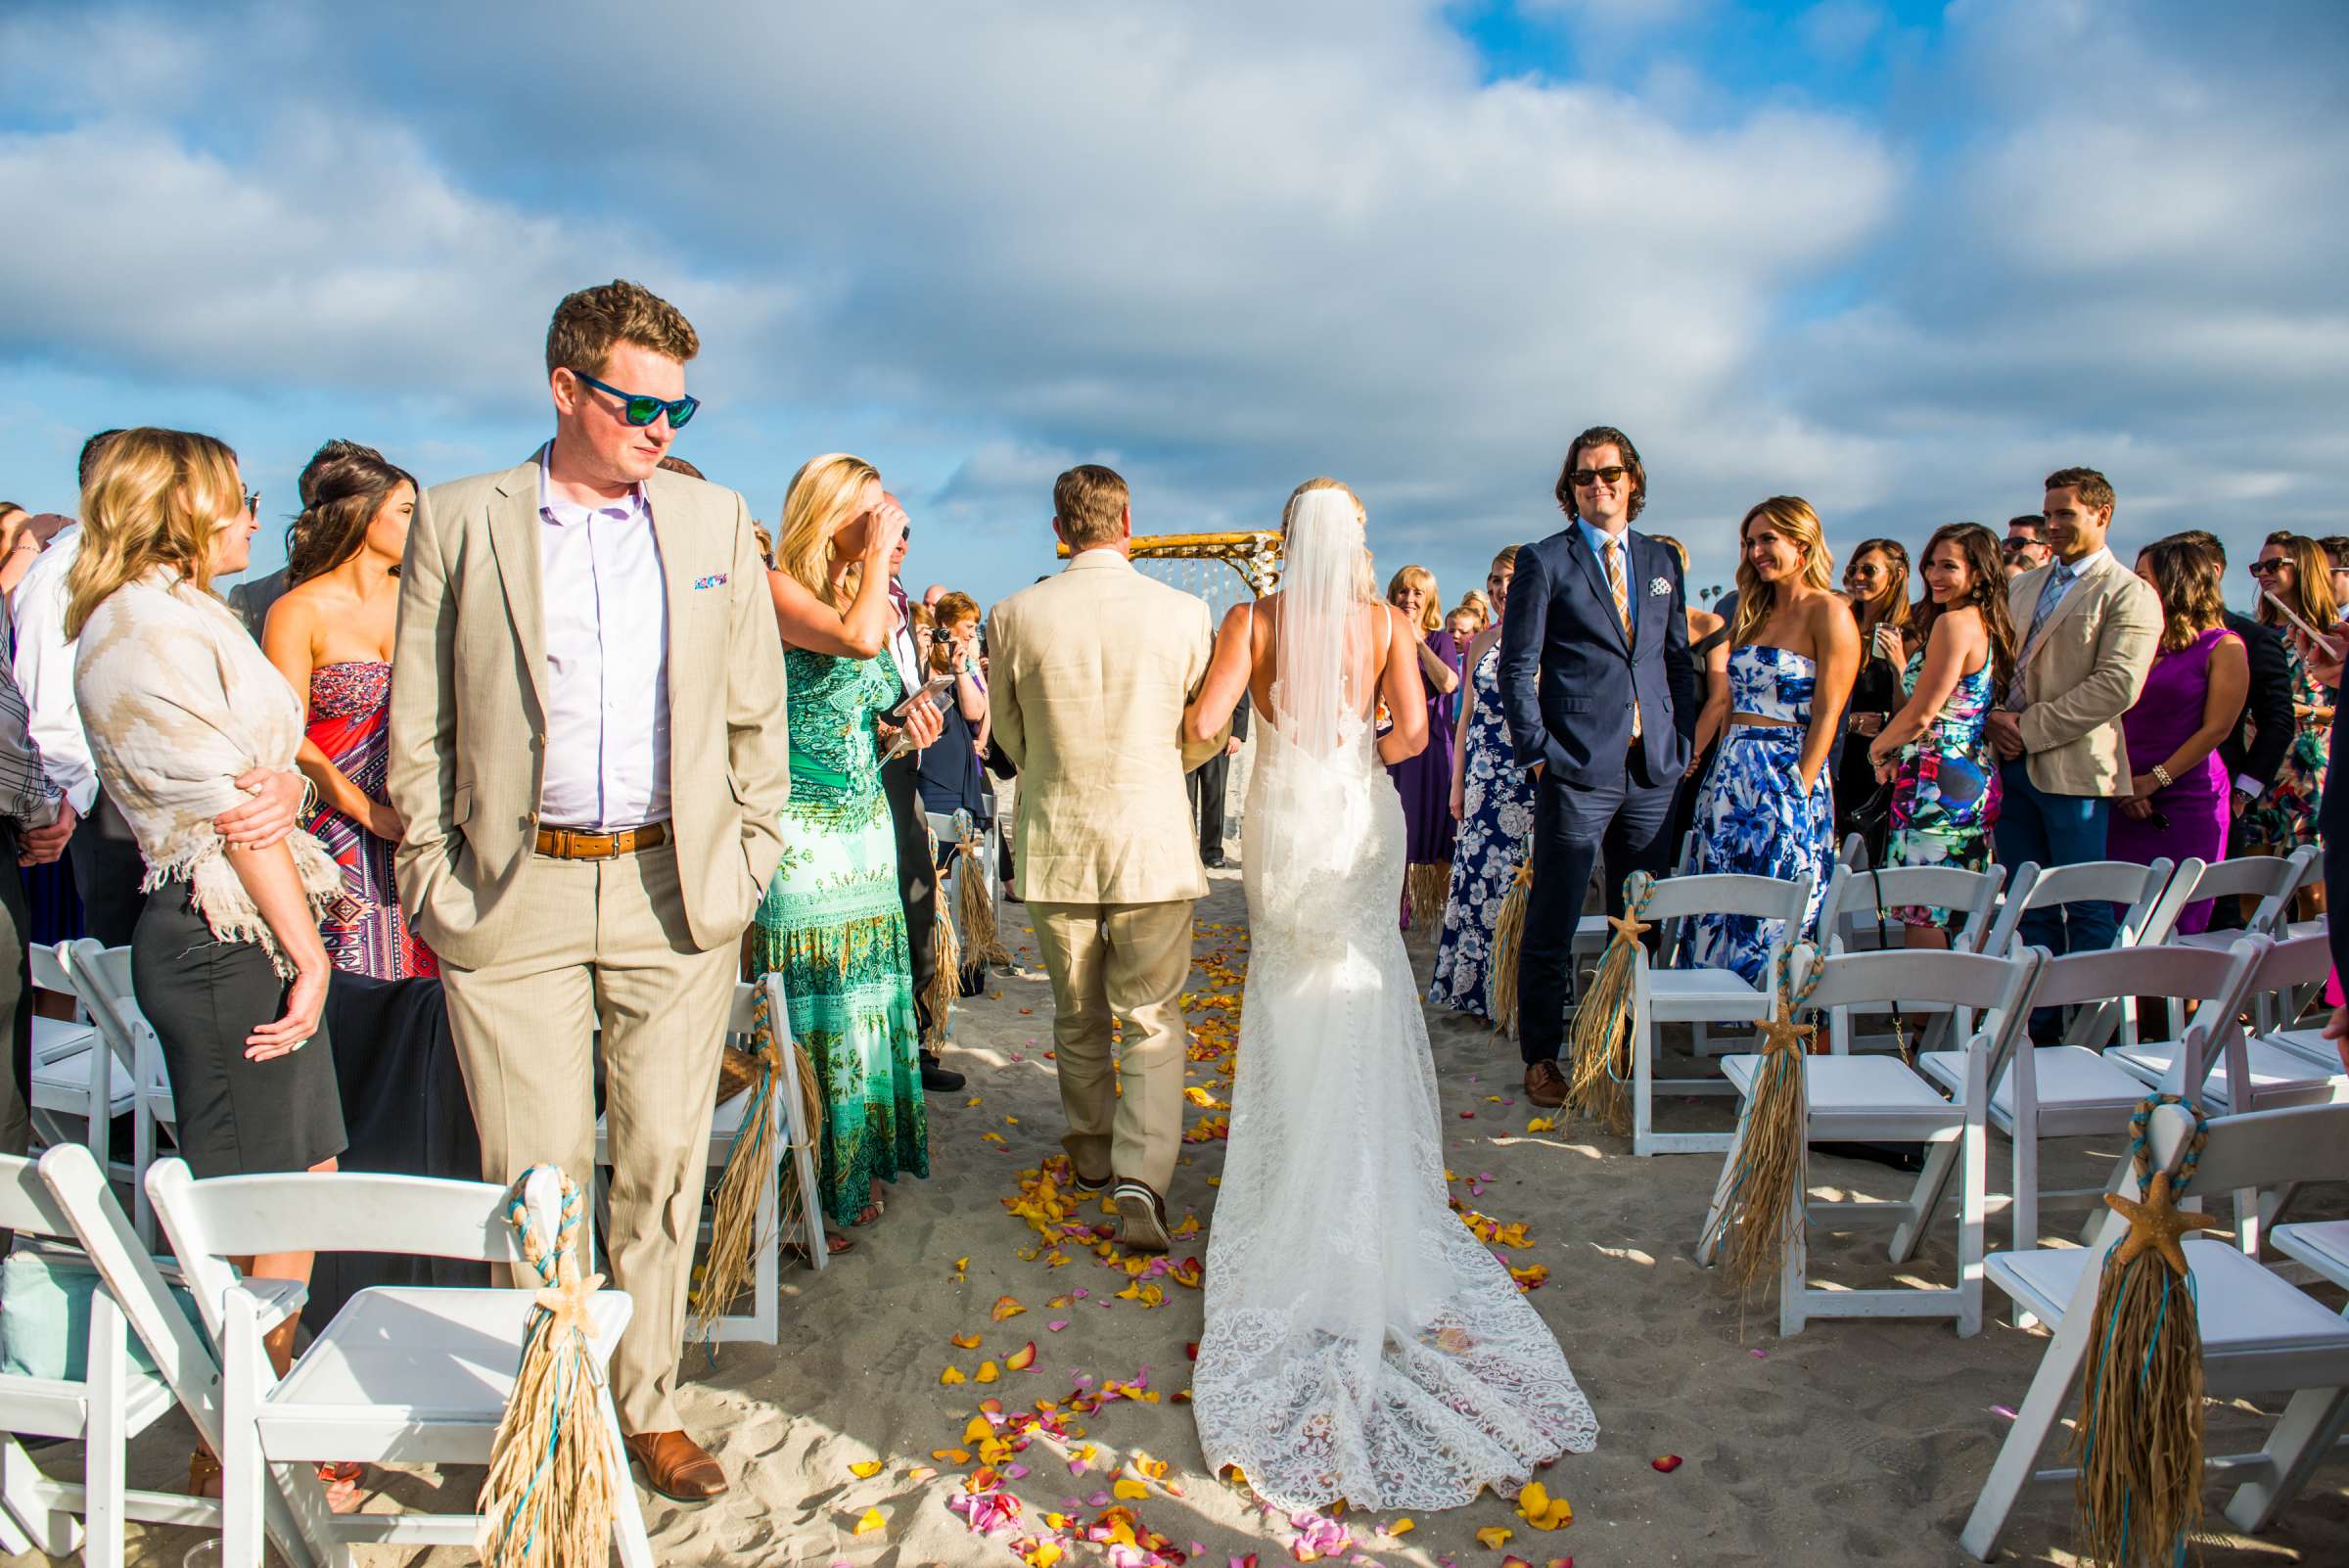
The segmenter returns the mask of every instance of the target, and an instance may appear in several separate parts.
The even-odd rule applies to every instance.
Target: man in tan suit
[[[1017,766],[1016,893],[1027,902],[1053,990],[1055,1056],[1069,1131],[1064,1139],[1080,1192],[1096,1192],[1111,1182],[1124,1246],[1154,1252],[1170,1247],[1164,1203],[1179,1150],[1186,1032],[1177,998],[1190,965],[1193,904],[1207,885],[1190,820],[1184,775],[1222,749],[1229,730],[1188,745],[1181,736],[1183,710],[1204,679],[1213,647],[1212,616],[1203,601],[1144,576],[1129,564],[1130,516],[1127,484],[1111,469],[1084,464],[1056,482],[1054,530],[1073,552],[1067,570],[995,605],[989,622],[993,736]],[[1125,1024],[1124,1051],[1112,1065],[1112,1018]]]
[[[2164,621],[2157,595],[2105,545],[2117,499],[2106,478],[2092,469],[2070,468],[2047,479],[2044,532],[2055,558],[2008,584],[2010,613],[2023,641],[2007,700],[1986,720],[1986,732],[2003,759],[2004,805],[1995,830],[1999,858],[2011,868],[2028,860],[2049,867],[2102,859],[2112,799],[2128,793],[2131,777],[2120,718],[2135,703],[2150,669]],[[2057,954],[2111,946],[2117,926],[2110,903],[2093,900],[2033,910],[2021,922],[2023,940]],[[2052,1019],[2034,1019],[2035,1032],[2044,1033]]]
[[[605,1255],[614,1285],[631,1293],[635,1314],[613,1360],[613,1386],[630,1451],[656,1492],[691,1502],[725,1491],[723,1469],[683,1431],[672,1400],[722,1036],[739,940],[778,860],[788,771],[781,650],[750,519],[740,495],[657,467],[697,403],[682,389],[699,338],[675,308],[634,284],[618,282],[569,296],[556,310],[546,346],[556,435],[520,468],[437,486],[419,499],[404,557],[391,716],[390,799],[406,826],[395,863],[402,908],[440,957],[450,1018],[490,1181],[550,1161],[583,1188],[592,1180],[594,1034],[600,1021],[612,1177]]]

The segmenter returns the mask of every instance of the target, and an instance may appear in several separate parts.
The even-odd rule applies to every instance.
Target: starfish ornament
[[[1762,1044],[1762,1054],[1766,1056],[1775,1051],[1786,1050],[1798,1055],[1807,1053],[1811,1042],[1816,1036],[1816,1025],[1796,1025],[1782,1017],[1762,1021],[1757,1027]]]
[[[1635,912],[1622,916],[1608,916],[1608,922],[1619,938],[1635,943],[1640,941],[1647,932],[1653,929],[1652,925],[1639,919]]]
[[[2180,1241],[2188,1232],[2224,1230],[2229,1227],[2214,1216],[2178,1210],[2170,1193],[2171,1177],[2168,1172],[2154,1174],[2142,1202],[2107,1193],[2103,1201],[2130,1221],[2130,1230],[2120,1247],[2117,1263],[2124,1268],[2144,1252],[2154,1252],[2176,1276],[2185,1278],[2189,1270]]]
[[[592,1325],[588,1303],[604,1282],[604,1274],[576,1275],[568,1281],[536,1291],[534,1298],[535,1305],[551,1314],[550,1332],[558,1336],[567,1328],[576,1328],[583,1337],[592,1337]]]

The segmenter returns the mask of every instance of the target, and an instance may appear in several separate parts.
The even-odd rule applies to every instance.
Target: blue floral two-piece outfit
[[[1803,934],[1814,930],[1834,861],[1834,807],[1827,768],[1806,789],[1798,770],[1817,681],[1815,662],[1776,645],[1749,644],[1733,649],[1728,664],[1731,712],[1786,720],[1784,725],[1730,724],[1696,802],[1694,870],[1700,873],[1740,873],[1791,880],[1808,872],[1813,879]],[[1683,962],[1731,970],[1751,984],[1761,984],[1771,945],[1783,935],[1784,921],[1723,913],[1697,915]]]

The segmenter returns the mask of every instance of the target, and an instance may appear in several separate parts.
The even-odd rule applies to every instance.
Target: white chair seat
[[[416,1417],[435,1422],[480,1417],[483,1453],[509,1397],[518,1370],[520,1346],[535,1294],[527,1290],[379,1287],[361,1291],[347,1303],[267,1397],[262,1419],[272,1434],[269,1447],[275,1456],[332,1458],[333,1453],[294,1453],[279,1444],[280,1423],[316,1411],[324,1442],[359,1423],[396,1429]],[[594,1343],[599,1362],[609,1356],[631,1314],[626,1293],[605,1289],[593,1297]]]
[[[749,1105],[750,1091],[745,1089],[716,1106],[714,1112],[708,1160],[712,1167],[722,1167],[730,1155],[733,1139],[739,1132]],[[607,1118],[598,1116],[595,1128],[597,1163],[609,1164]]]
[[[2340,1073],[2329,1074],[2300,1055],[2256,1038],[2244,1042],[2254,1098],[2272,1103],[2287,1098],[2318,1102],[2329,1098]],[[2148,1086],[2158,1087],[2165,1083],[2180,1049],[2176,1041],[2159,1041],[2108,1048],[2103,1055]],[[2223,1057],[2213,1064],[2198,1096],[2210,1111],[2220,1112],[2233,1107],[2228,1064]]]
[[[2118,1109],[2125,1116],[2144,1100],[2144,1084],[2086,1046],[2032,1046],[2038,1097],[2043,1122],[2052,1112],[2100,1112]],[[1966,1058],[1962,1052],[1940,1051],[1919,1054],[1918,1067],[1928,1078],[1954,1094],[1960,1090]],[[1991,1096],[1991,1112],[2003,1127],[2010,1127],[2014,1116],[2013,1071],[2009,1066]],[[2060,1131],[2043,1128],[2043,1135],[2062,1135]]]
[[[2326,1072],[2337,1070],[2341,1061],[2341,1054],[2334,1041],[2325,1038],[2321,1028],[2279,1031],[2259,1038],[2284,1050],[2305,1058]]]
[[[2172,932],[2162,945],[2168,946],[2187,946],[2221,952],[2227,951],[2234,942],[2243,939],[2244,933],[2238,929],[2209,930],[2196,933]]]
[[[1944,1098],[1896,1058],[1877,1055],[1837,1056],[1816,1055],[1805,1058],[1806,1098],[1814,1136],[1833,1137],[1833,1120],[1840,1116],[1865,1117],[1872,1127],[1890,1123],[1897,1130],[1924,1138],[1936,1133],[1956,1133],[1963,1127],[1963,1110]],[[1752,1053],[1724,1057],[1724,1073],[1742,1097],[1749,1095],[1764,1057]]]
[[[2349,1353],[2349,1323],[2241,1252],[2229,1241],[2189,1239],[2183,1243],[2194,1285],[2205,1357],[2216,1359],[2237,1351]],[[2051,1325],[2059,1323],[2085,1268],[2101,1267],[2101,1252],[2091,1247],[1992,1254],[1986,1261],[1987,1276],[2027,1311]]]
[[[2322,918],[2291,921],[2286,923],[2285,934],[2288,938],[2293,939],[2326,935],[2328,928],[2326,919]]]
[[[1717,1010],[1725,1004],[1750,1003],[1757,1019],[1767,1014],[1771,1001],[1765,993],[1730,970],[1700,967],[1688,969],[1651,969],[1649,976],[1649,993],[1654,1017],[1665,1022],[1676,1019],[1676,1008],[1694,1008],[1697,1019],[1712,1020],[1725,1016]]]
[[[94,1032],[83,1026],[83,1033],[91,1038],[80,1049],[68,1051],[43,1060],[36,1058],[32,1073],[34,1093],[31,1101],[37,1108],[83,1114],[91,1078],[90,1050],[99,1049]],[[110,1061],[110,1104],[115,1115],[127,1112],[136,1101],[135,1080],[119,1061]]]
[[[34,1015],[31,1030],[33,1060],[38,1063],[50,1057],[64,1055],[96,1043],[97,1032],[92,1024]]]
[[[2349,1287],[2349,1221],[2296,1222],[2280,1225],[2269,1231],[2269,1238],[2278,1251],[2306,1265],[2336,1285]]]

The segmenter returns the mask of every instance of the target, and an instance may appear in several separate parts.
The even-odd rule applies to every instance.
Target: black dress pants
[[[9,1031],[9,1061],[16,1102],[0,1113],[0,1153],[23,1155],[29,1151],[31,1084],[30,1073],[32,1015],[28,950],[29,933],[27,905],[17,856],[17,834],[13,823],[0,820],[0,1013]]]
[[[919,793],[915,756],[909,754],[881,764],[881,779],[890,807],[897,841],[898,879],[907,932],[910,973],[919,1034],[925,1050],[938,1048],[927,995],[935,975],[938,875],[931,855],[926,809]]]
[[[1219,866],[1224,863],[1225,810],[1229,756],[1221,751],[1185,777],[1197,827],[1201,856],[1205,864]]]

